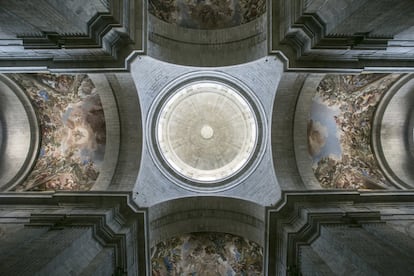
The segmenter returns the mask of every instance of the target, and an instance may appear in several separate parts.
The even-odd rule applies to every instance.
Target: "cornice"
[[[385,223],[388,216],[392,213],[392,209],[407,205],[414,206],[414,191],[398,191],[394,192],[386,191],[382,192],[336,191],[298,191],[296,192],[283,192],[281,201],[277,205],[266,208],[266,227],[265,270],[265,275],[297,275],[299,271],[299,246],[304,245],[310,245],[320,234],[320,226],[325,225],[347,225],[351,227],[359,227],[363,224],[372,223]],[[382,212],[384,208],[388,210],[386,216]]]
[[[3,67],[7,70],[25,67],[38,68],[42,71],[46,68],[52,71],[64,68],[69,71],[74,70],[88,70],[97,71],[109,69],[116,70],[127,70],[127,65],[125,61],[132,52],[145,53],[146,43],[146,1],[124,0],[109,0],[104,2],[108,4],[109,12],[97,14],[87,22],[87,34],[46,32],[31,34],[22,34],[17,36],[21,41],[24,51],[15,51],[15,44],[3,48],[10,52],[7,56],[0,56],[0,71]]]
[[[51,230],[58,230],[70,227],[91,227],[94,239],[104,247],[113,248],[115,253],[115,266],[119,275],[129,274],[142,275],[149,275],[148,232],[148,222],[147,209],[140,208],[133,202],[131,193],[101,192],[89,192],[85,193],[69,192],[61,192],[57,193],[0,193],[0,206],[2,210],[10,208],[23,210],[12,218],[8,216],[6,219],[22,222],[28,227],[47,227]]]
[[[371,35],[370,33],[336,34],[331,34],[327,33],[327,22],[316,13],[310,13],[305,11],[306,0],[268,0],[268,6],[269,20],[268,24],[269,54],[277,54],[281,51],[290,60],[287,66],[289,71],[303,70],[304,68],[325,69],[337,68],[344,69],[384,68],[395,67],[400,68],[405,71],[414,70],[414,56],[404,51],[399,52],[397,56],[391,54],[387,51],[392,43],[394,38],[388,34],[380,35]],[[404,48],[411,47],[410,43],[400,44],[397,47]]]

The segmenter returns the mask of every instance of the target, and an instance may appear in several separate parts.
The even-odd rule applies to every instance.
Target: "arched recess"
[[[133,80],[129,73],[113,74],[55,74],[40,73],[36,74],[10,74],[0,77],[0,108],[0,139],[0,176],[1,190],[22,191],[50,191],[67,190],[71,191],[106,190],[131,191],[137,178],[141,159],[142,138],[141,115],[138,97]]]
[[[4,75],[0,75],[0,168],[0,191],[6,191],[21,183],[29,173],[36,159],[38,153],[40,140],[40,132],[36,114],[29,99],[23,91],[10,79]]]
[[[296,133],[294,132],[295,114],[298,98],[307,78],[307,74],[285,72],[282,76],[276,92],[273,104],[271,128],[271,134],[272,154],[274,170],[279,183],[282,190],[290,190],[305,189],[306,187],[302,180],[295,154],[296,149],[294,142]]]
[[[299,95],[295,112],[294,121],[294,144],[296,161],[300,175],[305,186],[309,189],[319,189],[321,188],[320,184],[316,178],[311,166],[311,157],[308,151],[308,141],[307,126],[311,111],[313,98],[321,81],[326,74],[310,74],[305,80]]]
[[[233,198],[209,196],[200,196],[196,197],[187,197],[168,201],[157,204],[149,208],[150,242],[150,248],[160,242],[182,234],[198,232],[216,232],[227,233],[243,237],[262,246],[264,245],[265,223],[264,225],[265,208],[255,203],[249,201]]]
[[[108,140],[107,142],[103,173],[92,190],[132,191],[138,176],[141,162],[141,157],[143,140],[142,135],[143,135],[140,103],[135,84],[130,73],[117,73],[115,74],[92,74],[90,77],[105,88],[101,91],[107,91],[102,96],[102,102],[104,106]]]
[[[104,111],[106,127],[106,139],[105,154],[100,173],[96,181],[91,190],[98,191],[132,191],[139,173],[143,140],[142,139],[142,130],[141,109],[137,91],[134,82],[130,73],[100,74],[87,74],[93,82],[100,96],[102,105]]]
[[[97,179],[91,190],[106,190],[110,186],[112,178],[114,174],[119,155],[120,141],[120,121],[116,98],[116,94],[107,77],[103,74],[89,74],[89,76],[99,93],[104,112],[106,129],[106,136],[105,155],[100,174]]]
[[[372,190],[393,188],[392,182],[386,179],[383,173],[384,169],[378,165],[377,158],[378,154],[373,151],[372,129],[380,123],[375,122],[374,115],[375,110],[380,110],[379,103],[382,95],[389,95],[389,89],[393,90],[396,83],[400,83],[401,74],[392,74],[366,73],[364,74],[312,74],[307,77],[299,96],[295,112],[294,137],[295,153],[298,169],[304,184],[308,188],[319,189],[323,188],[332,189],[365,189]],[[392,135],[402,136],[401,131],[391,130]],[[408,98],[407,105],[411,102]]]
[[[244,24],[220,29],[200,29],[186,28],[179,25],[166,22],[153,15],[148,14],[148,55],[154,58],[171,63],[193,66],[222,66],[238,64],[252,61],[265,56],[267,53],[267,39],[266,14]]]
[[[399,188],[406,189],[410,189],[414,187],[414,133],[414,75],[410,74],[397,81],[382,98],[374,116],[372,134],[373,149],[378,162],[387,179],[394,185]]]

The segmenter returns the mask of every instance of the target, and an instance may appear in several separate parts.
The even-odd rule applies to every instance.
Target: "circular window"
[[[152,137],[158,157],[166,170],[182,182],[204,188],[208,188],[225,185],[235,180],[240,174],[245,172],[253,156],[257,155],[261,137],[258,114],[257,109],[247,97],[240,92],[241,88],[215,80],[203,80],[192,81],[169,90],[157,105],[152,127]]]

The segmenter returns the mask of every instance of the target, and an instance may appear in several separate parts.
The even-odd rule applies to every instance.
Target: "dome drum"
[[[189,76],[184,81],[180,79],[165,89],[156,100],[150,115],[150,134],[149,141],[152,141],[153,156],[161,171],[174,182],[180,186],[199,191],[211,191],[227,189],[240,182],[240,177],[248,175],[253,163],[257,163],[257,156],[260,151],[263,138],[261,116],[257,103],[251,96],[247,89],[223,76],[209,73],[205,75]]]

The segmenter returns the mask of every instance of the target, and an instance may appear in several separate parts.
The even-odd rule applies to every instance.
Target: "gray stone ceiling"
[[[263,1],[231,1],[250,5],[248,20],[220,24],[195,18],[210,28],[196,27],[169,21],[150,13],[147,0],[127,0],[61,1],[56,0],[28,1],[0,1],[0,73],[0,94],[0,184],[2,204],[11,204],[10,210],[1,211],[9,217],[17,204],[42,204],[38,211],[44,213],[45,203],[58,214],[63,207],[75,224],[86,217],[75,213],[83,208],[95,212],[89,203],[110,201],[122,192],[122,204],[118,203],[107,224],[117,227],[124,219],[116,213],[120,210],[130,219],[131,211],[124,211],[126,204],[135,213],[141,207],[138,229],[140,238],[139,267],[150,269],[149,250],[158,243],[188,232],[223,232],[244,237],[264,247],[265,273],[275,274],[275,262],[285,262],[292,268],[296,264],[295,255],[279,258],[279,254],[296,251],[304,238],[308,244],[327,216],[332,223],[355,223],[353,215],[362,219],[393,219],[388,207],[393,205],[398,216],[405,211],[400,207],[412,199],[412,186],[414,114],[411,107],[413,81],[411,73],[414,69],[414,29],[412,16],[414,5],[411,0],[392,1],[320,0],[268,0],[265,10],[255,14],[253,4]],[[171,174],[164,159],[156,155],[154,133],[163,96],[199,78],[219,80],[248,92],[255,114],[259,114],[258,142],[249,164],[225,185],[202,190],[188,179]],[[196,132],[207,141],[217,132],[202,125]],[[200,6],[188,5],[199,12],[214,11],[218,7],[206,7],[204,2]],[[12,149],[19,147],[19,141],[27,146],[22,154]],[[32,209],[26,206],[20,215],[28,216]],[[48,216],[46,222],[57,220],[60,216]],[[126,250],[135,251],[128,240]],[[401,162],[400,153],[404,153],[405,163]]]
[[[4,70],[26,67],[54,70],[86,70],[129,69],[128,60],[138,54],[147,54],[158,59],[185,65],[217,66],[244,63],[271,54],[285,60],[285,68],[291,70],[311,69],[366,70],[409,70],[413,68],[414,52],[413,19],[414,3],[409,0],[395,2],[386,0],[374,1],[337,0],[333,1],[287,0],[268,1],[266,8],[263,1],[237,1],[227,8],[235,13],[228,24],[220,23],[220,12],[227,7],[201,4],[188,4],[192,20],[201,20],[207,10],[213,15],[207,23],[215,28],[206,28],[171,22],[164,18],[168,12],[178,18],[184,7],[174,1],[163,4],[157,2],[112,0],[106,1],[62,1],[52,0],[32,1],[14,1],[0,0],[0,67]],[[248,19],[236,21],[243,16]],[[236,11],[242,14],[236,16]]]

